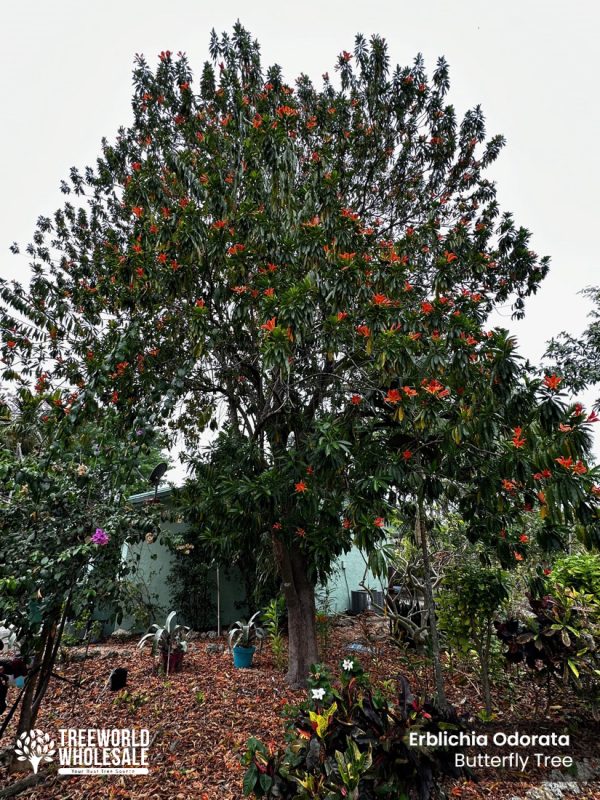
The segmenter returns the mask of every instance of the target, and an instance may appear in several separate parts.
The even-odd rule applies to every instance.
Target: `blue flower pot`
[[[256,649],[254,646],[250,647],[235,646],[233,649],[233,659],[234,667],[239,668],[250,668],[252,664],[253,656]]]

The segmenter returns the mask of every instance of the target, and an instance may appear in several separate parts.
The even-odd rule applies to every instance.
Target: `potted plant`
[[[229,647],[233,653],[234,668],[247,668],[251,667],[254,653],[256,649],[256,642],[261,644],[265,634],[264,630],[256,624],[256,619],[260,614],[260,610],[250,618],[248,622],[242,621],[236,621],[229,632]]]
[[[182,667],[183,657],[188,648],[187,638],[191,629],[186,626],[175,624],[174,620],[177,612],[171,611],[167,617],[164,626],[153,624],[148,631],[139,641],[138,648],[142,648],[148,644],[152,644],[154,654],[160,653],[164,670],[166,674],[180,671]]]

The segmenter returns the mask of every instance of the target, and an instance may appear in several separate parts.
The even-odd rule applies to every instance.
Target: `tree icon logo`
[[[35,729],[30,731],[22,733],[16,742],[15,751],[19,760],[24,761],[29,760],[32,766],[34,774],[38,773],[39,764],[43,761],[52,761],[55,753],[55,743],[50,738],[49,734],[44,734],[40,729]]]

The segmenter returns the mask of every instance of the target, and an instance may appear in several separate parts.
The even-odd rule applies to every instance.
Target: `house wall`
[[[124,546],[123,558],[131,561],[136,570],[136,578],[141,584],[149,599],[157,606],[158,622],[172,610],[177,610],[172,599],[172,577],[170,572],[175,558],[160,535],[155,542]],[[354,548],[337,560],[331,577],[326,585],[317,588],[317,606],[331,613],[342,613],[351,608],[351,592],[361,589],[360,584],[365,574],[365,562],[358,548]],[[241,609],[236,604],[244,595],[239,572],[235,569],[220,570],[220,589],[221,625],[225,629],[236,620],[251,615],[256,609]],[[210,593],[213,606],[217,606],[217,579],[215,566],[209,577],[211,581]],[[184,524],[164,523],[162,527],[164,532],[176,533],[186,529]],[[124,617],[119,626],[128,629],[136,629],[134,618],[129,614]],[[373,589],[382,589],[380,584],[369,571],[367,577],[368,586]],[[144,502],[148,495],[139,495],[130,499],[134,502]],[[168,490],[160,492],[162,500],[168,502]],[[216,612],[211,621],[211,628],[217,628]]]

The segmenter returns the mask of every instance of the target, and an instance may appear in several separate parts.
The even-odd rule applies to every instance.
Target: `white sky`
[[[331,71],[341,49],[352,51],[355,33],[379,33],[387,39],[393,63],[409,64],[418,51],[423,52],[430,73],[443,53],[451,65],[450,99],[460,112],[481,102],[488,122],[488,134],[503,133],[509,141],[492,173],[497,181],[501,206],[534,232],[533,246],[538,253],[552,255],[552,269],[537,297],[528,300],[526,319],[516,325],[503,320],[519,337],[521,353],[538,361],[548,339],[563,329],[577,335],[585,326],[589,303],[576,293],[585,286],[600,283],[596,239],[600,174],[598,78],[599,10],[594,0],[504,0],[500,2],[464,0],[432,0],[419,4],[402,0],[355,4],[334,0],[305,0],[301,5],[272,0],[221,3],[198,0],[23,0],[1,4],[0,93],[3,123],[0,129],[0,166],[3,184],[0,196],[0,275],[26,278],[27,258],[11,256],[7,248],[14,239],[23,246],[31,236],[37,215],[52,213],[64,200],[57,187],[72,165],[94,164],[102,135],[112,139],[119,125],[129,123],[133,54],[144,53],[152,64],[161,50],[186,51],[197,78],[207,56],[210,30],[227,31],[238,18],[261,43],[264,64],[279,63],[290,82],[303,70],[318,83],[322,72]]]

